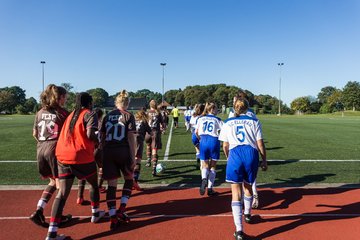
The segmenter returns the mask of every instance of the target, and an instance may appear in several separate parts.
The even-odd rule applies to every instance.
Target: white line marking
[[[171,141],[173,128],[174,122],[174,121],[173,119],[171,125],[170,129],[167,143],[166,148],[164,155],[164,157],[163,161],[168,161],[168,159],[170,148]]]
[[[160,214],[156,215],[152,214],[143,214],[131,215],[131,212],[130,214],[130,218],[173,218],[196,217],[233,217],[232,214],[217,214],[213,215],[199,214]],[[289,213],[291,214],[255,214],[252,216],[269,217],[300,217],[298,218],[305,217],[360,217],[360,213],[358,214],[339,214],[315,213],[293,214]],[[0,217],[0,220],[26,220],[30,218],[27,216],[10,217],[3,216],[5,217]],[[86,218],[90,218],[92,216],[88,215],[90,216],[73,216],[73,218],[78,218],[82,219]],[[105,218],[109,218],[107,215]],[[51,217],[45,217],[48,219]]]
[[[360,162],[360,160],[353,159],[343,160],[334,160],[312,159],[286,160],[275,159],[271,160],[266,160],[269,162]],[[168,159],[170,147],[170,142],[172,142],[168,140],[164,157],[164,159],[158,161],[173,162],[194,162],[194,159]],[[0,163],[37,163],[37,161],[31,160],[0,160]],[[221,162],[225,162],[228,160],[217,160]],[[171,135],[169,135],[169,139],[171,139]],[[146,159],[141,161],[146,162]]]

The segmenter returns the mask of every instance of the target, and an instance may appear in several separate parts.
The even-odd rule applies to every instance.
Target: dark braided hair
[[[81,109],[84,108],[88,108],[89,106],[93,101],[92,97],[89,93],[85,92],[81,92],[76,95],[76,100],[74,114],[71,120],[69,128],[70,134],[72,134],[76,123],[79,117]]]

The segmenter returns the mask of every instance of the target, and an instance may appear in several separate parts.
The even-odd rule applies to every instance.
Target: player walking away
[[[44,209],[59,185],[57,160],[55,154],[55,149],[64,121],[69,114],[63,107],[66,101],[67,91],[62,87],[50,84],[40,96],[42,108],[37,112],[34,123],[33,130],[33,136],[37,142],[37,155],[38,169],[40,174],[43,179],[50,179],[49,183],[44,190],[38,202],[36,211],[30,216],[30,220],[39,226],[48,227],[43,212]],[[61,217],[61,223],[63,224],[71,220],[71,215]]]
[[[119,218],[129,223],[130,219],[125,211],[129,199],[131,195],[133,184],[133,173],[135,165],[135,134],[136,128],[134,115],[127,111],[129,103],[129,97],[127,91],[123,90],[117,95],[115,102],[116,109],[111,111],[104,117],[101,129],[101,144],[103,151],[103,178],[108,181],[108,187],[106,197],[107,205],[109,210],[110,220],[110,229],[113,230],[117,228],[120,224]],[[124,181],[121,200],[119,209],[116,211],[116,195],[118,179],[123,173]]]
[[[148,117],[145,111],[144,110],[140,110],[135,114],[136,128],[136,146],[135,155],[136,165],[134,169],[134,183],[133,188],[139,191],[141,190],[141,189],[138,183],[140,177],[141,163],[143,152],[144,142],[146,133],[151,135],[151,129],[148,123]]]
[[[197,168],[201,167],[200,166],[200,153],[199,144],[199,140],[196,134],[196,127],[198,118],[200,117],[204,110],[205,106],[204,104],[196,104],[192,115],[190,119],[190,128],[192,135],[192,142],[195,148],[196,154]]]
[[[102,168],[103,164],[102,155],[102,150],[98,148],[98,143],[96,147],[95,145],[95,150],[94,154],[96,165],[97,163],[98,171],[98,181],[99,189],[101,193],[105,193],[106,192],[106,188],[101,185],[103,185]],[[86,183],[86,179],[83,179],[78,181],[78,193],[77,204],[81,205],[85,205],[87,201],[84,200],[84,192]],[[103,111],[99,108],[97,108],[94,110],[97,116],[98,120],[98,129],[100,129],[102,121]],[[97,130],[96,134],[98,138],[100,142],[100,138],[99,133]]]
[[[252,183],[253,197],[252,208],[256,209],[259,205],[259,196],[257,191],[257,187],[256,178],[253,184]],[[237,99],[247,99],[245,100],[249,101],[247,94],[243,91],[241,90],[234,96],[233,101],[233,106],[234,106]],[[246,115],[253,118],[257,118],[255,113],[249,108],[247,109]],[[229,113],[228,119],[229,118],[231,118],[235,116],[234,108],[232,108],[232,109]]]
[[[266,150],[263,140],[261,125],[258,119],[250,117],[246,114],[248,110],[248,101],[245,99],[237,99],[234,105],[235,117],[226,120],[221,130],[219,140],[223,142],[223,149],[228,162],[227,161],[226,174],[226,181],[231,183],[232,196],[232,200],[231,204],[234,221],[236,227],[236,231],[234,234],[235,239],[239,240],[244,238],[242,219],[242,209],[241,198],[244,197],[244,216],[245,222],[249,223],[251,220],[251,205],[253,198],[252,187],[257,175],[259,160],[259,152],[262,159],[262,161],[260,165],[263,171],[267,170]],[[244,195],[241,194],[244,189]]]
[[[99,190],[97,180],[97,171],[96,164],[94,160],[94,155],[95,143],[99,142],[95,133],[98,127],[98,121],[95,112],[91,112],[93,100],[91,96],[86,91],[76,95],[76,100],[75,109],[68,117],[65,122],[56,147],[56,156],[58,160],[59,180],[59,191],[53,203],[49,228],[46,240],[59,239],[67,238],[63,235],[57,235],[58,228],[63,209],[72,187],[75,176],[79,179],[86,179],[90,185],[90,195],[92,215],[91,222],[96,223],[105,215],[105,212],[99,210]]]
[[[212,196],[218,194],[213,189],[215,181],[216,175],[216,164],[220,157],[220,142],[218,139],[221,127],[223,123],[220,118],[215,116],[217,112],[217,108],[215,103],[207,103],[204,112],[203,116],[199,117],[197,122],[196,131],[196,135],[200,140],[199,147],[200,151],[201,169],[201,177],[202,179],[200,189],[200,195],[204,195],[207,187],[209,188],[207,192],[208,196]]]
[[[190,120],[193,113],[193,111],[191,107],[192,106],[188,106],[186,110],[184,112],[184,118],[186,130],[186,132],[190,130]]]
[[[169,116],[169,114],[166,106],[162,105],[161,106],[161,112],[160,110],[163,120],[164,124],[164,128],[162,129],[162,133],[164,134],[168,126],[169,120],[168,114]]]
[[[151,129],[151,134],[146,134],[145,139],[146,144],[147,144],[146,148],[147,160],[146,166],[149,167],[152,165],[152,175],[156,177],[156,167],[158,160],[158,150],[162,148],[161,135],[161,128],[163,129],[164,128],[164,124],[163,119],[160,112],[157,108],[156,102],[155,100],[151,100],[149,104],[150,105],[150,109],[147,113],[148,117],[148,122]]]
[[[173,115],[174,125],[175,128],[179,127],[178,126],[179,114],[180,116],[178,108],[175,106],[172,110],[170,114]]]

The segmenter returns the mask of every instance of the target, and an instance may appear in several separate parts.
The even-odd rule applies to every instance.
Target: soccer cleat
[[[120,222],[119,219],[115,216],[116,217],[111,217],[110,220],[111,224],[110,222],[110,230],[114,230],[116,229],[120,226]]]
[[[207,179],[206,178],[202,179],[202,180],[200,188],[200,195],[204,195],[206,190],[207,183]]]
[[[253,208],[254,209],[258,208],[259,204],[259,200],[258,195],[253,195],[252,209]]]
[[[214,196],[218,195],[218,191],[217,193],[214,189],[213,191],[213,188],[208,188],[207,195],[210,196]]]
[[[156,167],[152,169],[152,175],[153,177],[157,176],[156,169]]]
[[[49,225],[45,220],[45,218],[42,211],[40,210],[38,210],[34,212],[29,218],[29,219],[37,225],[45,228],[49,227]]]
[[[63,215],[61,218],[61,223],[60,221],[59,227],[60,227],[66,224],[72,220],[72,215],[70,214],[66,214],[68,215]]]
[[[134,180],[133,183],[133,189],[137,190],[138,191],[142,191],[141,187],[139,185],[138,181]]]
[[[78,205],[82,205],[84,201],[84,198],[80,197],[78,197],[76,202]]]
[[[57,235],[57,236],[53,238],[51,237],[46,237],[46,239],[44,240],[64,240],[68,237],[62,234],[61,235]]]
[[[251,223],[251,214],[244,214],[244,219],[246,223]]]
[[[98,216],[92,215],[91,220],[92,223],[97,223],[103,216],[104,218],[105,212],[106,211],[100,210],[96,213],[97,215]]]
[[[234,235],[235,240],[243,240],[244,238],[244,233],[241,231],[237,231],[239,232],[235,232]]]
[[[117,217],[121,220],[127,223],[131,222],[130,221],[130,218],[125,212],[120,210],[119,208],[117,211]]]
[[[146,167],[150,167],[151,165],[151,158],[148,158],[145,165]]]
[[[99,188],[100,193],[106,193],[107,191],[106,187],[102,187],[104,186],[100,187]]]

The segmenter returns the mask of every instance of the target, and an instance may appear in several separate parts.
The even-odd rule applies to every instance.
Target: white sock
[[[256,182],[256,178],[252,185],[252,187],[253,195],[258,195],[257,191]]]
[[[207,179],[209,173],[209,169],[207,168],[202,168],[201,171],[201,176],[203,180],[204,178]]]
[[[252,201],[253,201],[253,196],[248,196],[244,195],[244,214],[250,214]]]
[[[236,229],[237,232],[243,230],[242,223],[242,205],[240,201],[232,201],[231,204],[232,211],[234,222]]]
[[[216,170],[212,169],[211,169],[209,173],[208,188],[211,189],[214,185],[215,180],[216,176]]]

